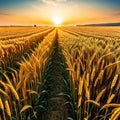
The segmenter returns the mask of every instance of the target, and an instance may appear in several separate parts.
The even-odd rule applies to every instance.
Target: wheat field
[[[45,106],[40,105],[38,104],[46,101],[39,101],[43,96],[45,100],[47,97],[42,95],[43,93],[47,93],[46,89],[47,83],[45,80],[45,76],[54,75],[54,73],[49,72],[48,69],[52,69],[50,60],[53,59],[52,54],[57,51],[62,59],[62,62],[59,64],[64,64],[65,67],[62,68],[68,75],[67,81],[64,81],[66,86],[65,89],[69,90],[69,93],[65,92],[65,96],[69,97],[69,101],[62,104],[69,104],[74,107],[70,107],[71,111],[74,115],[67,118],[67,120],[120,120],[120,27],[89,27],[69,26],[66,27],[0,27],[0,120],[42,120],[44,119],[39,117],[43,115],[42,114],[38,116],[39,106],[42,110],[46,110]],[[61,52],[55,50],[56,46]],[[59,70],[58,66],[57,69],[56,71],[60,71]],[[61,76],[65,76],[62,72]],[[59,93],[59,95],[63,95],[63,93]],[[46,111],[46,116],[48,114]],[[56,118],[55,120],[60,120]]]

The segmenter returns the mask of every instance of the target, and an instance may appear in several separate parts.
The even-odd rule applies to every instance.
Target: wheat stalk
[[[78,94],[79,95],[78,102],[78,107],[81,106],[82,94],[83,86],[83,82],[84,78],[82,77],[83,78],[79,80],[80,82],[79,81]]]
[[[4,106],[2,101],[0,97],[0,108],[3,112],[4,110]]]
[[[93,81],[96,74],[96,69],[94,68],[92,69],[91,78],[91,83]]]
[[[114,112],[111,116],[109,120],[118,120],[119,118],[117,117],[120,117],[120,106],[119,108],[115,108]]]
[[[108,104],[112,101],[115,96],[115,94],[112,94],[107,101],[107,105]]]
[[[104,71],[105,70],[101,70],[98,76],[95,81],[94,86],[95,88],[99,80],[100,81],[101,79],[101,82],[103,77]]]
[[[118,91],[120,88],[120,81],[119,79],[118,84],[116,87],[116,91]]]
[[[3,116],[3,120],[7,120],[6,119],[4,111],[4,105],[1,98],[0,99],[0,109],[2,110]],[[1,116],[1,115],[0,114],[0,116]],[[1,118],[1,120],[2,120],[2,119]]]
[[[119,61],[112,63],[106,66],[105,65],[105,69],[106,69],[115,65],[119,64],[120,62],[120,61]]]
[[[16,100],[19,101],[19,96],[17,92],[14,87],[8,84],[6,84],[10,89]]]
[[[119,76],[117,75],[119,74],[116,74],[113,79],[112,83],[111,84],[111,89],[114,87],[117,81]]]
[[[9,97],[9,96],[6,92],[1,89],[0,88],[0,93],[4,95],[2,96],[8,99]]]
[[[85,104],[88,103],[92,103],[97,106],[100,107],[100,104],[97,102],[93,100],[87,100],[86,99]]]
[[[6,110],[7,115],[11,118],[9,119],[12,120],[10,107],[9,104],[8,100],[5,100],[4,102]]]
[[[100,99],[105,92],[106,90],[106,88],[104,88],[97,96],[95,101],[98,102],[100,101]]]
[[[120,107],[120,104],[110,103],[112,104],[106,104],[103,106],[102,107],[100,110],[100,111],[106,108],[111,107]]]

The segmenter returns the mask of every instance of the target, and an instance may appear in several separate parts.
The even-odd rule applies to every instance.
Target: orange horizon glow
[[[113,16],[111,16],[103,15],[101,18],[100,13],[99,15],[89,16],[82,17],[82,15],[80,16],[74,15],[73,18],[70,14],[70,16],[65,16],[61,18],[64,20],[61,20],[60,24],[66,25],[69,24],[83,24],[102,23],[112,22],[116,22],[120,21],[120,18],[119,17],[117,18]],[[54,18],[55,20],[54,15],[50,17],[46,17],[42,16],[37,17],[33,15],[33,17],[31,16],[23,15],[25,16],[21,15],[16,15],[18,16],[14,15],[16,16],[12,15],[14,16],[9,17],[11,16],[7,16],[3,17],[0,21],[0,24],[49,24],[47,25],[51,24],[49,25],[57,24],[54,22],[56,21],[52,19]],[[60,14],[56,15],[59,16],[59,15]],[[94,14],[93,12],[92,14]],[[21,19],[22,17],[22,21]],[[78,19],[75,19],[76,18]]]
[[[103,7],[101,10],[98,4],[90,4],[84,3],[78,4],[73,2],[68,4],[65,4],[65,1],[63,5],[63,3],[56,4],[50,0],[52,2],[49,4],[43,4],[31,5],[30,7],[22,9],[18,9],[16,8],[10,11],[6,14],[1,14],[0,12],[0,25],[3,24],[45,24],[49,25],[60,24],[64,25],[73,24],[84,24],[103,23],[118,22],[120,21],[120,17],[119,13],[116,17],[116,11],[113,10],[109,8]],[[53,20],[53,18],[55,19],[56,16],[60,17],[62,20],[61,19],[58,23]],[[66,1],[66,3],[67,3],[67,0]]]

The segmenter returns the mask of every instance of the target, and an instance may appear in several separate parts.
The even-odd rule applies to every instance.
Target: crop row
[[[7,40],[10,39],[8,40],[13,39],[23,37],[29,36],[34,34],[39,33],[46,30],[50,28],[51,27],[7,27],[3,28],[5,27],[0,27],[0,40],[5,41],[3,40]]]
[[[22,55],[33,47],[37,45],[38,43],[42,41],[43,37],[53,30],[53,28],[50,28],[50,29],[43,31],[39,33],[34,34],[26,37],[14,39],[9,40],[9,39],[4,41],[0,41],[0,69],[2,70],[6,68],[7,67],[11,66],[13,63],[13,61],[15,61],[19,60]]]
[[[70,83],[71,93],[73,97],[74,102],[76,106],[77,119],[80,120],[86,119],[87,120],[99,120],[97,119],[106,120],[108,119],[113,120],[117,120],[120,115],[120,49],[120,45],[119,41],[114,40],[110,41],[106,39],[104,41],[102,40],[97,39],[93,37],[81,36],[76,36],[73,34],[59,30],[59,42],[63,52],[66,59],[66,62],[68,66],[67,70],[69,71],[70,79]]]
[[[65,31],[67,31],[75,33],[78,35],[84,35],[82,36],[92,37],[100,39],[120,39],[120,28],[118,27],[62,27],[61,29]]]
[[[54,38],[56,31],[54,30],[45,37],[44,39],[32,53],[29,57],[28,59],[24,59],[24,61],[19,63],[20,64],[20,68],[18,72],[17,70],[11,68],[12,71],[11,76],[9,76],[4,73],[3,74],[2,78],[0,78],[0,110],[1,108],[0,115],[0,120],[6,120],[11,119],[9,120],[23,119],[21,120],[36,118],[36,114],[35,109],[36,109],[38,100],[40,96],[39,91],[39,87],[41,86],[42,82],[42,75],[43,75],[46,64],[47,59],[50,53],[54,42]]]

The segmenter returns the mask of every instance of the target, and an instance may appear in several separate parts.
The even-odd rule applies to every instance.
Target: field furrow
[[[38,116],[38,120],[66,120],[70,118],[73,119],[71,118],[75,119],[74,113],[74,109],[72,104],[73,104],[71,99],[69,88],[68,79],[65,66],[64,59],[64,58],[60,50],[58,42],[58,33],[56,33],[55,41],[52,52],[49,59],[48,65],[46,68],[46,70],[44,78],[44,84],[41,89],[41,94],[42,94],[39,101],[39,106],[37,114]]]

